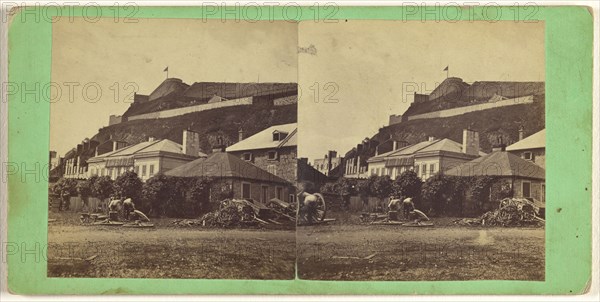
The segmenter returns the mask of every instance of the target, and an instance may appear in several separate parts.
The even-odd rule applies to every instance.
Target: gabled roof
[[[164,175],[182,177],[195,177],[199,176],[219,178],[235,178],[268,182],[272,182],[286,184],[290,184],[287,181],[233,155],[225,152],[212,153],[208,158],[201,158],[182,165],[166,172]]]
[[[503,151],[497,151],[463,164],[457,166],[444,172],[445,175],[462,176],[511,176],[525,178],[545,180],[545,170],[539,166],[527,160],[525,160],[511,153]]]
[[[508,151],[525,150],[530,149],[545,148],[546,137],[545,133],[545,129],[542,130],[523,139],[505,148]]]
[[[238,151],[262,149],[270,149],[286,147],[293,147],[297,146],[297,123],[293,123],[289,124],[285,124],[272,126],[253,135],[237,143],[226,148],[226,152]],[[275,131],[289,133],[282,141],[273,141],[273,134]]]
[[[430,145],[439,140],[435,140],[433,141],[426,141],[420,142],[416,144],[411,145],[395,150],[385,153],[372,157],[368,160],[368,162],[384,160],[386,158],[394,156],[398,157],[399,156],[408,156],[412,155],[417,151]]]
[[[161,140],[147,141],[143,142],[133,145],[129,146],[97,156],[90,159],[90,160],[114,158],[119,157],[124,157],[144,154],[152,152],[165,152],[182,155],[186,155],[183,149],[182,145],[179,144],[167,139],[159,139]],[[200,152],[199,156],[207,156]]]
[[[459,153],[464,154],[462,151],[462,144],[446,138],[445,139],[437,140],[432,144],[421,149],[417,151],[417,153],[428,152],[432,152],[441,151]],[[487,154],[486,153],[479,151],[479,156],[483,156]]]
[[[416,144],[407,146],[396,150],[381,154],[372,158],[367,161],[370,162],[379,161],[396,157],[402,157],[413,156],[417,155],[421,153],[430,152],[441,152],[439,151],[458,153],[462,154],[462,146],[461,144],[446,138],[442,139],[438,139],[431,141],[426,141],[420,142]],[[480,157],[487,154],[480,151]]]

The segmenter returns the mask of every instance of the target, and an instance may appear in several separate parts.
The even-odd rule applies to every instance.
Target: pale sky
[[[171,19],[139,19],[138,23],[115,23],[113,18],[102,19],[96,23],[87,22],[82,18],[75,18],[74,22],[62,17],[53,27],[51,80],[60,90],[60,96],[53,90],[51,110],[50,149],[58,151],[61,156],[86,137],[92,137],[102,127],[108,125],[109,114],[121,114],[128,108],[132,98],[133,87],[137,87],[140,94],[149,94],[166,78],[165,67],[169,66],[169,77],[178,77],[188,84],[204,81],[247,82],[297,82],[297,24],[283,21],[269,22],[223,22],[219,20]],[[96,86],[102,90],[99,99],[93,103],[96,97]],[[87,98],[83,97],[83,87],[87,86]],[[68,101],[71,87],[73,92],[72,102]]]
[[[390,114],[402,114],[412,102],[412,86],[420,87],[418,92],[428,94],[446,77],[445,67],[449,65],[449,75],[460,78],[469,83],[476,81],[545,81],[544,23],[517,23],[510,21],[492,23],[486,22],[434,23],[391,21],[350,20],[337,23],[318,23],[307,21],[299,23],[299,46],[309,50],[298,55],[299,85],[302,92],[299,103],[299,156],[309,158],[311,162],[316,158],[322,158],[328,150],[335,150],[342,155],[365,138],[374,135],[380,127],[387,125]],[[337,99],[338,103],[322,103],[328,94],[334,92],[334,85],[324,86],[331,81],[339,88],[332,99]],[[318,86],[320,94],[319,103],[314,100]]]

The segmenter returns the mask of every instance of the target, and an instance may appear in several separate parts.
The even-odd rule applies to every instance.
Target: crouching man
[[[111,199],[109,203],[108,204],[108,214],[109,220],[114,221],[118,221],[118,215],[119,211],[122,206],[122,201],[118,199]]]
[[[130,216],[135,210],[135,206],[131,198],[128,198],[123,201],[123,215],[125,219],[125,220],[129,220]]]
[[[303,221],[308,224],[313,224],[316,220],[317,209],[318,201],[318,196],[314,195],[304,192],[298,194],[299,203],[298,214],[299,219]]]
[[[414,212],[415,208],[412,198],[409,197],[409,198],[404,199],[402,203],[403,213],[405,219],[410,219],[409,217],[413,210]]]

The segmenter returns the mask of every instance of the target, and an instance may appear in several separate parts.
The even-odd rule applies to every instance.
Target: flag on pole
[[[449,66],[446,66],[444,70],[442,71],[448,71]]]
[[[168,72],[168,66],[162,71],[167,72]]]

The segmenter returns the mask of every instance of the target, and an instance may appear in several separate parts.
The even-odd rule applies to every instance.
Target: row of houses
[[[331,176],[364,179],[372,175],[387,176],[394,180],[406,171],[413,171],[424,181],[437,174],[468,177],[473,176],[494,176],[510,184],[515,197],[531,198],[545,203],[545,129],[526,137],[522,128],[519,132],[519,140],[508,147],[500,141],[489,154],[482,152],[479,146],[479,132],[469,129],[464,129],[461,144],[450,139],[429,137],[427,140],[413,144],[391,139],[391,143],[387,141],[380,144],[373,140],[365,139],[359,145],[348,152],[344,158],[340,157],[332,161],[330,156],[336,152],[330,152],[322,159],[315,160],[312,165]],[[381,148],[387,151],[380,153]],[[330,165],[333,161],[336,165]]]
[[[297,171],[297,123],[269,127],[245,139],[241,130],[238,142],[230,146],[216,145],[208,155],[200,150],[200,134],[191,130],[183,130],[182,145],[167,139],[157,139],[150,136],[147,141],[132,145],[127,145],[114,141],[112,150],[102,153],[98,144],[93,150],[80,150],[81,155],[72,158],[68,164],[62,177],[84,179],[94,176],[108,176],[114,180],[127,171],[134,171],[143,182],[158,174],[181,177],[194,177],[203,176],[215,179],[215,188],[231,190],[234,198],[244,198],[265,201],[275,198],[294,202],[295,198],[295,187]],[[84,157],[92,152],[94,156]]]

